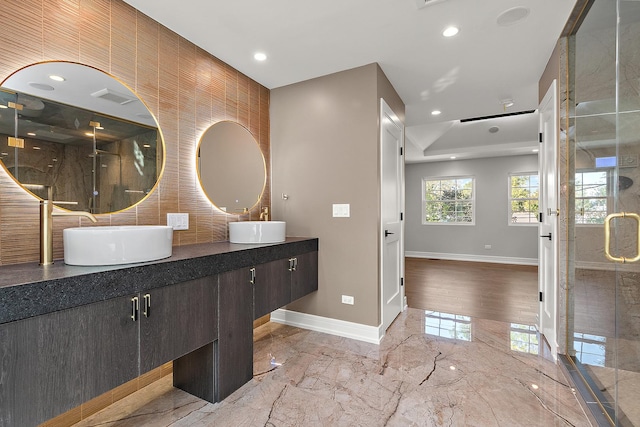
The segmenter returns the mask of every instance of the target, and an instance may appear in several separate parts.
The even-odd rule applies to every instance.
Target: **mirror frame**
[[[220,120],[207,127],[201,135],[198,141],[196,149],[196,169],[198,181],[203,194],[210,203],[220,212],[230,215],[241,215],[249,212],[256,208],[260,203],[265,191],[267,185],[268,173],[266,159],[258,141],[250,130],[244,125],[232,120]],[[263,179],[261,188],[258,196],[254,203],[250,206],[243,208],[243,211],[229,211],[222,209],[213,196],[206,190],[201,177],[201,146],[208,131],[212,130],[215,126],[221,124],[232,124],[244,130],[251,139],[260,155],[262,163]]]
[[[142,97],[120,78],[110,73],[104,71],[96,67],[79,62],[62,60],[47,60],[26,65],[8,74],[0,83],[0,87],[8,92],[17,93],[15,89],[5,88],[5,82],[21,71],[30,67],[40,65],[55,63],[60,63],[78,65],[103,74],[116,82],[134,95],[145,108],[155,123],[158,137],[157,138],[162,147],[162,160],[154,184],[146,194],[138,201],[123,208],[113,211],[95,213],[95,215],[107,215],[119,213],[135,207],[142,203],[154,193],[158,188],[164,174],[167,158],[167,150],[164,136],[158,120],[156,116]],[[24,184],[17,180],[14,175],[10,172],[3,160],[0,163],[6,174],[23,190],[40,201],[44,199],[26,186],[30,184]],[[65,211],[74,211],[63,205],[57,205],[54,203],[55,208]],[[126,119],[113,116],[109,114],[96,112],[96,113],[119,120],[126,121]],[[86,109],[83,107],[78,107],[74,105],[64,103],[59,101],[51,100],[53,102],[72,106],[76,108]],[[31,186],[33,188],[38,186]]]

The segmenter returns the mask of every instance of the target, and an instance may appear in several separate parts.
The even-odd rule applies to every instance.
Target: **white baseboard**
[[[271,321],[287,325],[329,334],[362,341],[375,344],[379,344],[385,331],[381,331],[381,327],[370,326],[346,321],[282,309],[279,309],[271,313]]]
[[[447,260],[481,262],[505,264],[530,265],[538,265],[538,258],[525,258],[507,257],[489,256],[465,254],[437,253],[429,252],[405,251],[405,257],[438,259]]]

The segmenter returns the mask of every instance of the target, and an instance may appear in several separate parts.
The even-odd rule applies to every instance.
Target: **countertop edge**
[[[0,323],[6,323],[128,295],[144,291],[281,259],[289,256],[318,251],[318,238],[292,237],[281,243],[246,245],[224,242],[176,246],[171,257],[151,262],[98,267],[82,267],[65,265],[61,260],[50,266],[40,266],[36,263],[14,264],[0,267]]]

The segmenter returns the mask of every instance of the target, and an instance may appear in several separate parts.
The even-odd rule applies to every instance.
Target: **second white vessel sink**
[[[229,235],[231,243],[251,244],[270,243],[277,243],[285,241],[286,225],[285,221],[244,221],[242,222],[233,222],[229,224]]]
[[[169,257],[172,255],[173,228],[169,226],[162,226],[104,226],[68,228],[63,230],[64,262],[69,265],[86,266],[98,266],[124,264],[151,261]]]

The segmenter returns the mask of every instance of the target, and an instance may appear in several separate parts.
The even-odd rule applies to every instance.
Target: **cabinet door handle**
[[[290,258],[289,261],[289,266],[288,271],[294,271],[295,267],[294,269],[294,258]]]
[[[297,269],[298,264],[298,260],[297,258],[293,258],[293,271],[296,271]]]
[[[151,298],[150,294],[145,294],[144,297],[144,306],[143,313],[146,318],[150,317],[151,299]]]
[[[251,268],[250,271],[250,283],[254,285],[255,285],[256,279],[256,272],[255,268]]]
[[[139,302],[139,298],[136,296],[131,299],[132,305],[132,313],[131,317],[134,322],[138,321]]]

